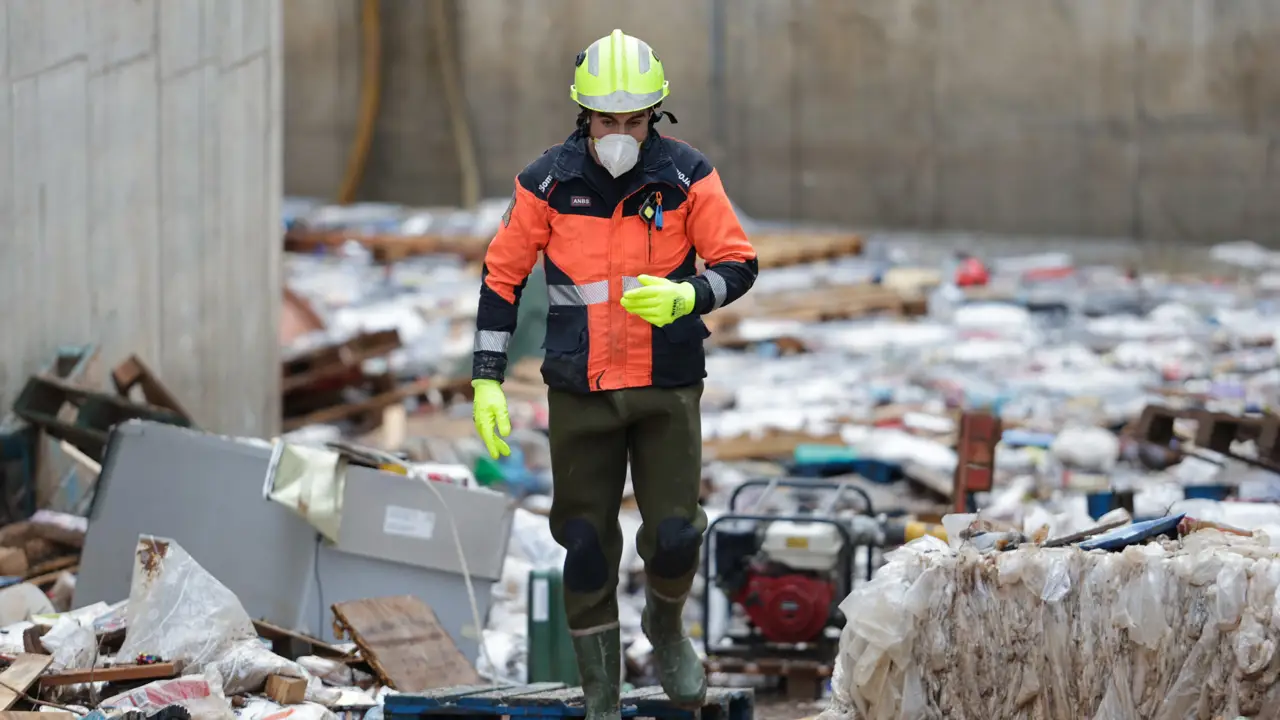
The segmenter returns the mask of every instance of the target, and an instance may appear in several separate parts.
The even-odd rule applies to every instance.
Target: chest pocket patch
[[[679,266],[684,261],[691,247],[691,242],[686,230],[687,208],[681,207],[673,210],[665,210],[661,212],[662,221],[660,225],[655,219],[648,229],[650,253],[649,258],[652,265],[663,268]]]

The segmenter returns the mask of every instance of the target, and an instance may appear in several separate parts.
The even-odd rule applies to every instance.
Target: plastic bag
[[[214,671],[204,675],[196,675],[155,681],[129,691],[111,697],[99,703],[99,709],[138,710],[150,714],[173,705],[179,705],[188,709],[194,717],[211,720],[231,720],[236,716],[221,689],[222,680]]]
[[[1255,716],[1280,705],[1280,679],[1273,670],[1280,634],[1280,554],[1262,540],[1202,529],[1178,541],[1156,541],[1111,553],[1065,548],[1026,547],[999,553],[979,553],[967,546],[956,551],[929,537],[886,554],[886,562],[871,582],[859,585],[840,605],[848,620],[842,632],[832,680],[832,698],[823,720],[895,720],[944,717],[1008,720],[1027,718],[1123,720]]]
[[[93,668],[97,659],[98,642],[95,632],[91,629],[92,619],[88,628],[69,616],[61,616],[41,639],[41,643],[52,655],[51,667],[58,670],[71,670]]]
[[[298,665],[274,654],[260,643],[251,620],[234,594],[203,568],[173,540],[144,535],[139,538],[129,601],[126,637],[119,653],[123,658],[152,653],[168,661],[181,661],[185,672],[196,673],[214,667],[223,680],[225,693],[235,694],[260,690],[271,673],[305,678],[305,671]]]
[[[254,699],[238,712],[239,720],[336,720],[337,716],[327,708],[321,705],[310,702],[294,705],[283,706],[266,699]]]

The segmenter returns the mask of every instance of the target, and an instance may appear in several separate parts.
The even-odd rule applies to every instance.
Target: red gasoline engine
[[[839,623],[835,604],[848,589],[849,555],[846,539],[836,524],[792,519],[778,519],[743,530],[717,529],[715,545],[717,584],[746,615],[761,641],[791,645],[821,641],[826,628]]]
[[[769,574],[768,570],[751,570],[746,584],[733,600],[743,607],[749,618],[767,641],[794,644],[812,641],[821,635],[830,618],[830,609],[835,597],[835,586],[831,580],[814,575],[784,571],[780,574]]]

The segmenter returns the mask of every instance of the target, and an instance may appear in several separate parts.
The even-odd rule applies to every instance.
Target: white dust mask
[[[611,134],[594,140],[597,157],[604,168],[616,179],[636,165],[639,155],[640,145],[633,137],[627,134]]]

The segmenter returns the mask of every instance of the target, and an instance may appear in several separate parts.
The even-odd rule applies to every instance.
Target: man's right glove
[[[492,458],[497,460],[500,455],[505,456],[510,454],[510,447],[499,437],[497,433],[504,437],[510,435],[511,429],[507,401],[499,381],[487,379],[476,379],[471,382],[474,389],[473,418],[477,430]]]

